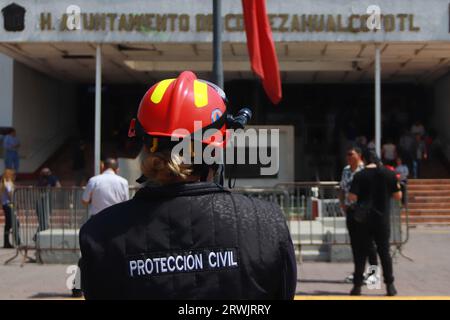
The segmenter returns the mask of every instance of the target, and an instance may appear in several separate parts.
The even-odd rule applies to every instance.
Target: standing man
[[[391,198],[397,200],[401,200],[402,194],[400,190],[400,185],[394,172],[383,167],[381,162],[375,152],[368,151],[364,155],[367,164],[365,169],[355,174],[350,190],[349,197],[350,201],[356,201],[359,208],[367,208],[363,210],[355,209],[354,214],[362,215],[366,217],[355,222],[355,231],[351,239],[354,250],[354,263],[355,267],[354,280],[354,286],[350,293],[352,295],[361,295],[361,289],[366,258],[368,254],[368,248],[372,239],[374,239],[381,262],[383,271],[383,276],[388,296],[393,296],[397,294],[394,281],[392,261],[389,250]]]
[[[413,161],[413,177],[416,179],[420,177],[421,169],[422,165],[422,161],[427,159],[428,157],[426,150],[426,145],[422,137],[418,132],[415,136],[415,140],[414,149],[415,151]]]
[[[60,188],[61,184],[59,180],[52,172],[47,166],[40,171],[40,173],[37,184],[38,187],[55,187]]]
[[[36,210],[39,226],[37,232],[43,231],[48,229],[50,225],[50,218],[52,215],[52,207],[51,202],[52,196],[51,197],[52,190],[49,188],[61,188],[61,184],[56,176],[52,172],[47,166],[40,171],[40,174],[38,180],[37,185],[39,192],[39,196],[38,200],[36,204]],[[34,239],[36,242],[36,234]]]
[[[91,218],[104,209],[116,204],[129,200],[129,188],[128,181],[118,175],[119,168],[117,160],[113,158],[107,158],[101,165],[102,174],[90,178],[82,196],[82,201],[85,206],[88,206],[89,212],[89,217]],[[80,273],[76,272],[76,278],[72,292],[72,297],[82,297],[82,292],[80,286],[81,284]]]
[[[353,178],[356,173],[364,169],[364,163],[362,160],[362,150],[358,147],[350,147],[347,152],[346,156],[348,165],[343,169],[340,184],[341,189],[339,198],[342,211],[345,213],[347,226],[349,233],[351,239],[354,232],[354,228],[355,224],[353,218],[353,203],[348,197]],[[370,265],[378,265],[376,249],[372,240],[369,245],[369,252],[368,259]],[[351,281],[353,277],[349,276],[346,280]],[[354,247],[352,244],[352,251],[354,251]]]
[[[13,127],[10,132],[4,137],[3,144],[4,153],[5,169],[13,169],[17,173],[19,169],[19,159],[18,150],[20,146],[20,142],[16,135],[16,131]]]
[[[119,170],[117,160],[113,158],[108,158],[101,164],[102,174],[93,177],[89,180],[82,197],[82,201],[84,205],[88,206],[89,210],[89,216],[91,217],[104,209],[118,203],[129,200],[129,188],[128,181],[117,174]]]
[[[397,150],[396,146],[391,138],[388,138],[385,144],[383,144],[382,149],[382,154],[383,162],[392,166],[396,165],[395,164],[395,160],[397,156]]]

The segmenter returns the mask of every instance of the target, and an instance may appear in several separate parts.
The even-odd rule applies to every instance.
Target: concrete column
[[[101,93],[102,81],[101,76],[102,72],[101,57],[101,47],[98,43],[96,50],[96,69],[95,92],[95,140],[94,165],[95,175],[100,174],[100,163],[101,141]]]
[[[0,53],[0,117],[0,127],[11,127],[13,124],[13,84],[14,60],[7,56]]]

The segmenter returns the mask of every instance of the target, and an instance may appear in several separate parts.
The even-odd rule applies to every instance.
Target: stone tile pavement
[[[414,297],[419,296],[450,296],[450,227],[420,227],[410,230],[410,239],[403,249],[403,254],[412,259],[412,262],[398,254],[394,260],[394,274],[396,278],[396,285],[400,296]],[[23,267],[20,266],[22,261],[19,256],[8,265],[4,265],[5,261],[14,256],[15,251],[11,249],[0,249],[0,299],[70,299],[70,292],[66,287],[66,281],[70,274],[66,273],[68,265],[42,265],[34,263],[25,263]],[[350,290],[352,285],[343,281],[352,272],[352,263],[344,263],[308,262],[298,266],[297,298],[302,299],[339,297],[345,298]],[[381,298],[385,293],[383,285],[381,290],[375,290],[363,289],[363,294],[373,298]],[[28,255],[33,257],[33,251]]]
[[[450,227],[418,227],[410,230],[410,239],[401,251],[407,258],[397,253],[394,257],[394,272],[395,282],[399,295],[404,296],[450,296]],[[344,279],[353,272],[353,263],[313,263],[299,265],[297,289],[297,295],[332,295],[336,296],[347,295],[353,284],[345,283]],[[363,294],[373,296],[383,296],[386,292],[383,284],[380,290],[363,288]]]

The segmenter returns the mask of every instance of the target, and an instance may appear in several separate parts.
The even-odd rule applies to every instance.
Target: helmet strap
[[[223,164],[219,164],[216,172],[214,178],[214,182],[219,185],[224,186],[224,166]]]

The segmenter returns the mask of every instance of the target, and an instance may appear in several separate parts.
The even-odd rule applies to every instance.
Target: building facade
[[[342,164],[341,151],[348,139],[364,134],[369,140],[373,133],[375,49],[379,47],[381,54],[382,108],[384,118],[382,138],[398,138],[399,131],[388,124],[390,117],[403,117],[404,127],[417,120],[424,122],[447,144],[450,139],[449,73],[450,59],[450,2],[442,0],[361,1],[339,0],[267,0],[267,9],[279,60],[284,96],[280,106],[271,105],[250,69],[240,0],[222,1],[223,25],[223,59],[225,86],[233,108],[248,105],[254,109],[253,125],[293,126],[293,145],[295,173],[291,180],[335,180]],[[202,78],[210,79],[212,67],[212,1],[208,0],[142,0],[12,1],[0,0],[0,127],[15,126],[22,141],[21,154],[24,172],[33,172],[71,136],[85,134],[87,140],[93,133],[94,88],[97,46],[101,46],[102,64],[102,86],[103,138],[112,140],[127,129],[125,123],[136,111],[139,98],[147,88],[160,79],[176,76],[182,70],[192,70]]]

